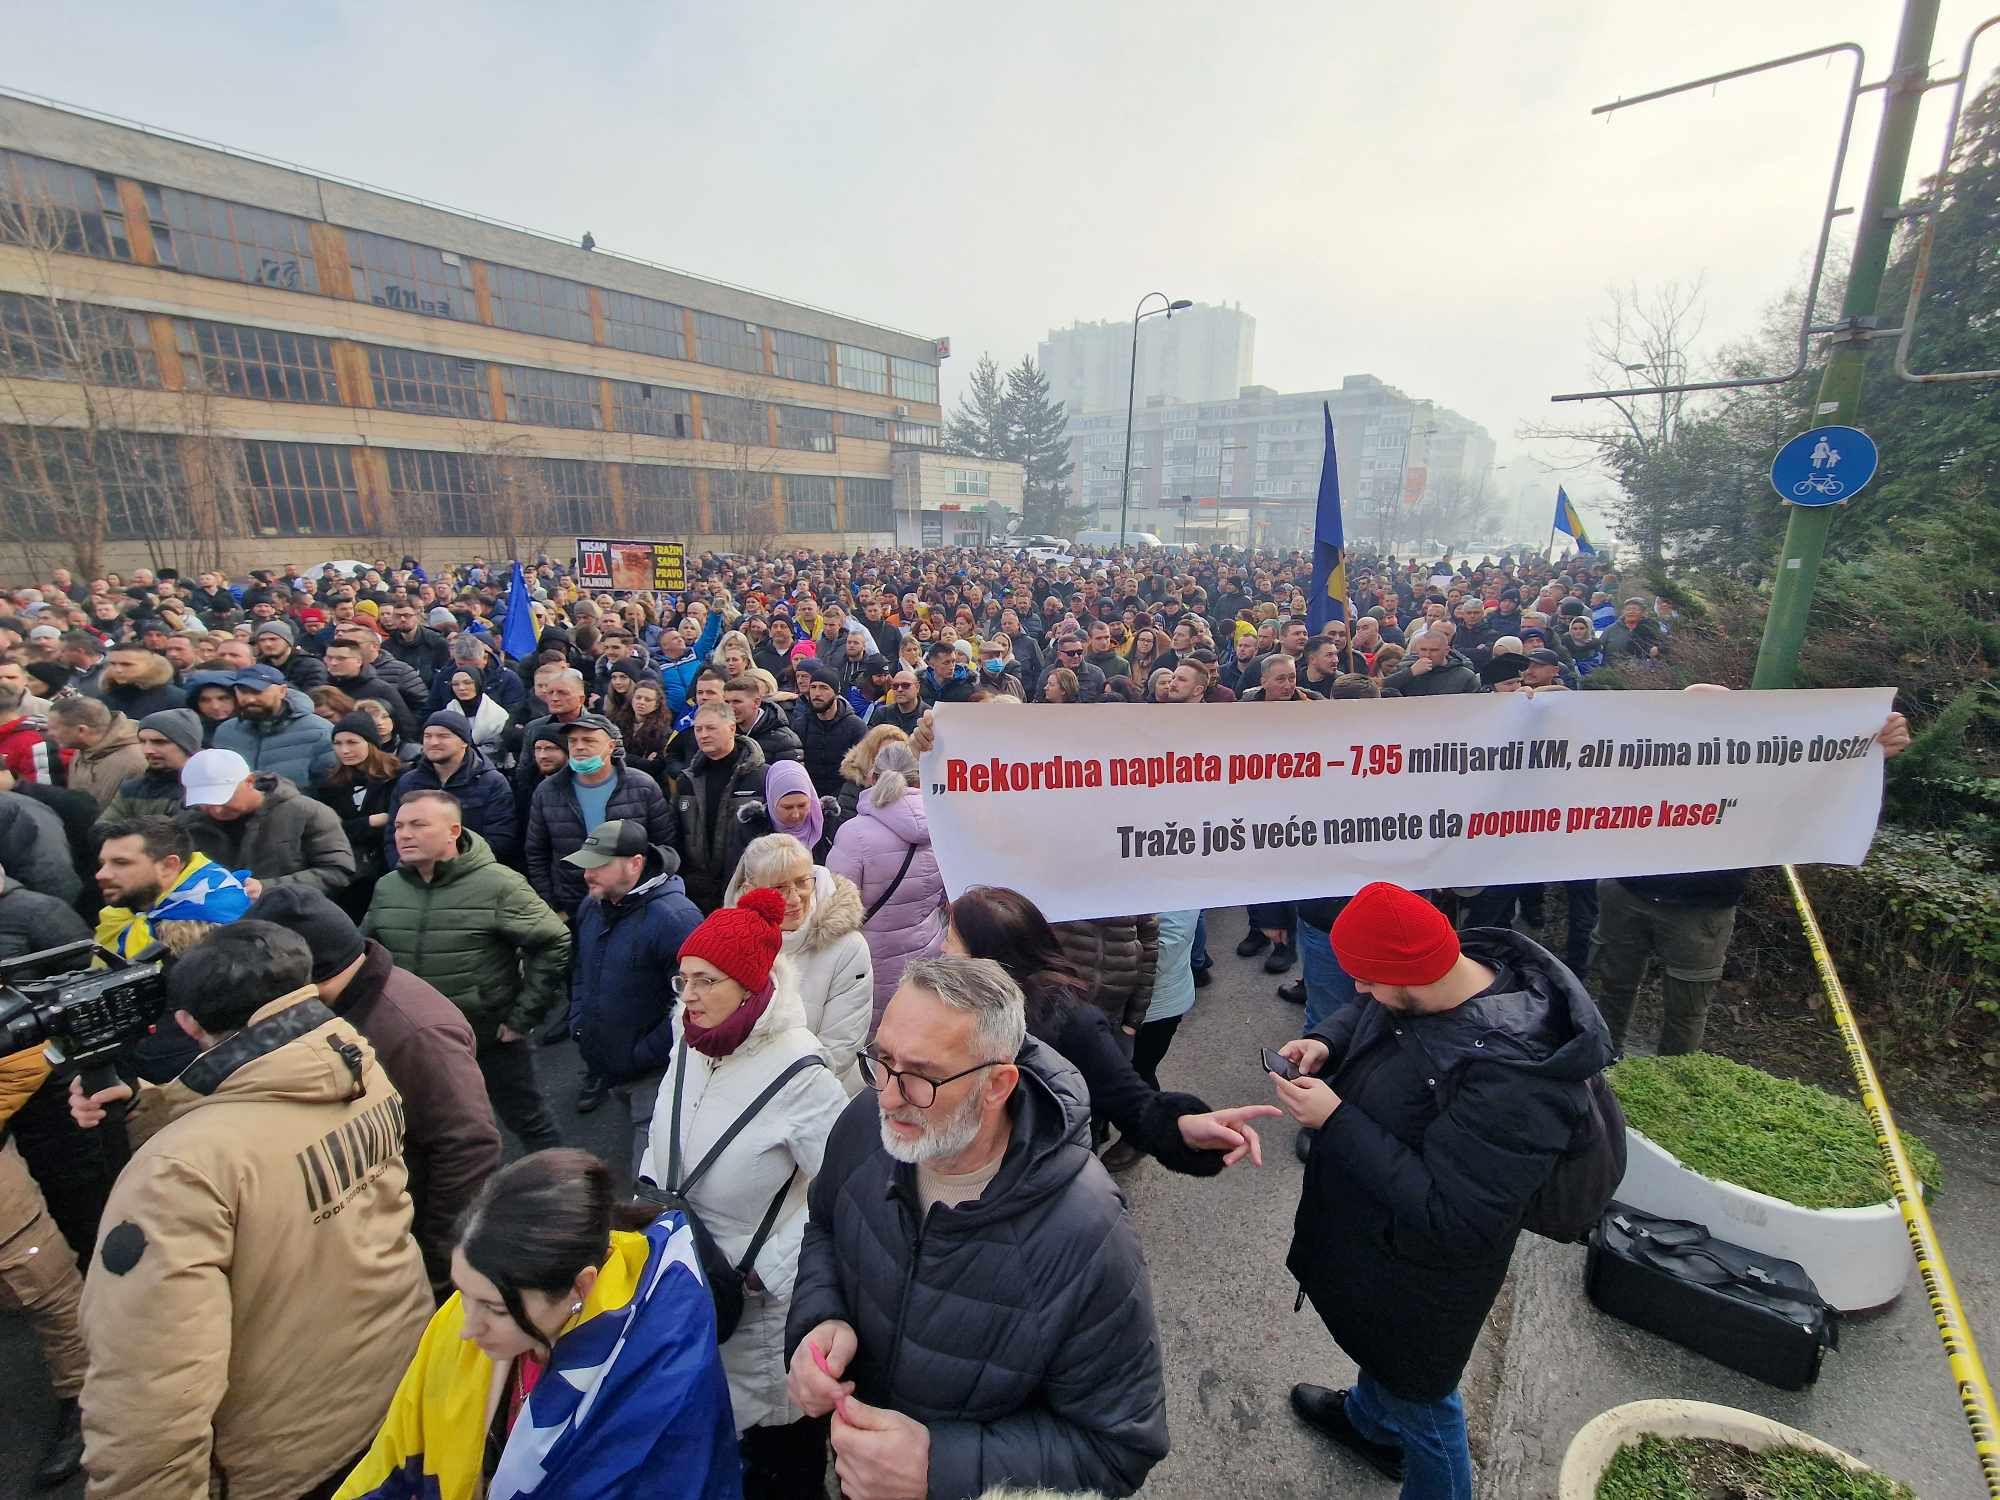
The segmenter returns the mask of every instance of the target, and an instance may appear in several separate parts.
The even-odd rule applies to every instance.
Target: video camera
[[[0,962],[0,1056],[44,1045],[54,1061],[77,1067],[87,1093],[95,1093],[121,1082],[113,1062],[126,1047],[155,1031],[166,997],[164,962],[126,959],[88,938]],[[13,978],[24,971],[41,971],[76,959],[103,959],[104,969],[77,968],[32,979]]]

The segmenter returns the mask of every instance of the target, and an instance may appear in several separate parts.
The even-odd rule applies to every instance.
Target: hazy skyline
[[[1504,6],[1012,5],[993,15],[861,3],[802,11],[763,3],[721,8],[336,5],[302,12],[223,5],[176,12],[113,0],[96,8],[16,13],[1,84],[567,236],[866,319],[953,341],[943,380],[947,411],[982,349],[1011,365],[1054,326],[1125,316],[1143,291],[1240,304],[1257,319],[1255,378],[1282,391],[1324,387],[1362,370],[1482,421],[1499,443],[1505,494],[1533,473],[1516,428],[1550,414],[1550,393],[1585,387],[1584,327],[1612,284],[1706,277],[1708,346],[1740,334],[1802,273],[1831,160],[1846,63],[1815,63],[1593,120],[1591,105],[1829,42],[1861,42],[1872,82],[1887,70],[1900,6],[1851,0],[1587,7],[1523,0]],[[1877,93],[1861,100],[1841,202],[1858,200],[1881,108]],[[1983,6],[1945,0],[1933,57],[1948,74]],[[1908,184],[1934,168],[1947,100],[1928,97]],[[1974,80],[2000,64],[1992,37]]]

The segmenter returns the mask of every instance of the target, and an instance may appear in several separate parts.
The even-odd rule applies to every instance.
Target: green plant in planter
[[[1607,1074],[1629,1124],[1697,1173],[1808,1208],[1854,1208],[1883,1203],[1892,1192],[1867,1114],[1858,1103],[1707,1053],[1672,1057],[1628,1057]],[[1921,1181],[1933,1192],[1941,1185],[1941,1169],[1934,1152],[1906,1131],[1901,1140]]]
[[[1703,1439],[1667,1439],[1648,1434],[1618,1450],[1599,1481],[1595,1500],[1706,1500],[1715,1495],[1741,1496],[1748,1500],[1916,1500],[1913,1490],[1881,1474],[1857,1473],[1824,1455],[1789,1446],[1754,1452],[1726,1442]]]

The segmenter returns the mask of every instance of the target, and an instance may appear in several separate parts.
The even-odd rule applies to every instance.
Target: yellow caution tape
[[[1926,1208],[1919,1183],[1901,1143],[1900,1136],[1806,892],[1793,866],[1782,866],[1834,1020],[1838,1027],[1893,1186],[1893,1197],[1903,1217],[1910,1245],[1944,1346],[1989,1495],[2000,1499],[2000,1414],[1970,1326]]]

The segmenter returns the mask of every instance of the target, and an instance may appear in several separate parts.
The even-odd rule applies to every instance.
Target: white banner
[[[1014,887],[1031,897],[1051,920],[1347,895],[1378,878],[1416,889],[1807,863],[1859,864],[1866,855],[1880,810],[1882,754],[1873,741],[1892,707],[1889,688],[1711,694],[1606,691],[1240,705],[943,705],[935,711],[936,744],[921,766],[932,841],[951,896],[976,883]]]

